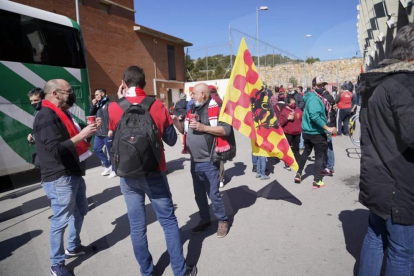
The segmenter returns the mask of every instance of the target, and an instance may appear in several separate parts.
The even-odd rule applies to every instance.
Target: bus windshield
[[[24,63],[28,63],[64,67],[77,68],[81,69],[86,68],[86,64],[81,41],[80,33],[77,29],[31,17],[3,10],[0,10],[0,42],[0,60]]]

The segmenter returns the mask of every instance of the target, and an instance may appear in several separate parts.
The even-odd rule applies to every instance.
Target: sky
[[[189,55],[193,58],[203,57],[218,54],[228,55],[230,51],[229,41],[231,36],[233,54],[237,54],[238,47],[243,36],[252,55],[257,55],[256,36],[256,7],[266,6],[270,9],[264,11],[259,11],[259,36],[260,40],[285,51],[301,59],[306,55],[320,58],[322,60],[328,60],[360,56],[357,36],[357,10],[358,0],[239,0],[211,0],[205,1],[191,0],[180,0],[176,1],[166,0],[134,0],[136,13],[135,18],[136,23],[183,39],[193,44],[188,50]],[[260,55],[280,53],[279,50],[260,44]],[[304,39],[307,34],[311,33],[312,37]],[[244,35],[239,32],[247,33],[249,36]],[[228,32],[230,24],[232,31]]]

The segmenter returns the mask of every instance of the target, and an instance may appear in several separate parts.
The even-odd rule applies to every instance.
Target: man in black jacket
[[[414,140],[414,24],[401,28],[393,42],[391,56],[392,60],[385,60],[381,63],[386,66],[361,75],[361,90],[362,102],[360,114],[361,126],[361,168],[359,201],[370,210],[368,230],[362,248],[359,275],[380,275],[384,251],[388,248],[388,254],[385,269],[385,275],[413,275],[414,267]]]
[[[85,171],[82,161],[92,154],[88,149],[89,144],[85,140],[96,132],[100,120],[96,119],[98,124],[91,124],[81,130],[68,109],[75,103],[75,95],[69,83],[60,79],[55,79],[47,82],[44,88],[45,98],[42,102],[42,106],[35,119],[33,129],[37,154],[41,165],[41,174],[42,186],[51,202],[53,216],[51,220],[50,243],[50,257],[52,265],[50,275],[67,276],[71,275],[65,267],[65,259],[85,254],[86,248],[81,244],[80,233],[84,218],[88,211],[88,206],[85,183],[82,177]],[[68,247],[65,252],[63,239],[65,229],[69,224]]]
[[[332,134],[328,133],[327,136],[327,148],[325,153],[324,164],[324,169],[321,173],[322,175],[327,176],[333,176],[334,174],[335,157],[334,152],[332,140]],[[336,127],[336,110],[337,108],[334,97],[332,96],[328,90],[325,90],[322,95],[330,104],[331,105],[331,109],[328,114],[329,118],[328,124],[327,122],[328,127]]]
[[[176,115],[179,119],[182,123],[187,113],[187,108],[186,110],[187,103],[186,99],[187,97],[185,93],[183,91],[180,95],[180,100],[175,104],[174,109],[174,115]]]
[[[106,93],[106,90],[102,88],[99,88],[94,91],[95,96],[92,102],[89,113],[91,116],[95,116],[101,118],[102,123],[95,135],[94,144],[94,152],[100,159],[105,168],[101,175],[109,177],[107,178],[112,178],[116,177],[116,174],[113,170],[109,152],[112,146],[112,137],[108,137],[108,131],[109,121],[108,108],[110,101]],[[102,151],[104,146],[106,147],[106,152]]]
[[[302,110],[304,109],[304,102],[302,94],[295,90],[294,89],[294,85],[291,83],[289,83],[288,86],[288,91],[286,99],[286,103],[288,103],[289,99],[289,98],[293,97],[294,98],[296,102],[296,106]]]

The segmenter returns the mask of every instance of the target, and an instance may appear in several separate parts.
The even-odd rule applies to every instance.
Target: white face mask
[[[196,108],[197,107],[201,106],[201,103],[198,101],[197,100],[194,104]]]

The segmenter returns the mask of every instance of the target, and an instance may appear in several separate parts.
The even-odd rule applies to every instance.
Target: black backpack
[[[159,165],[161,157],[162,144],[158,136],[158,129],[151,117],[149,111],[152,105],[155,101],[155,98],[149,97],[145,97],[140,104],[131,104],[123,97],[116,103],[125,111],[119,122],[114,135],[112,147],[114,170],[118,176],[130,178],[135,178],[149,175],[159,171]]]

